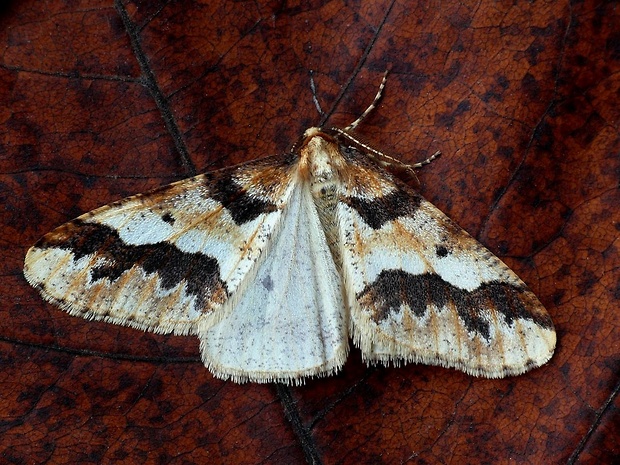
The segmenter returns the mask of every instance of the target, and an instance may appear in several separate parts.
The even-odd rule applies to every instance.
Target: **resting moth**
[[[452,367],[477,376],[494,378],[519,374],[548,362],[554,352],[556,337],[551,318],[537,298],[509,268],[417,192],[385,170],[383,165],[397,163],[353,137],[351,132],[373,107],[381,94],[385,79],[374,101],[359,119],[344,129],[309,128],[292,152],[193,177],[95,209],[45,235],[27,252],[24,271],[26,279],[48,300],[74,315],[156,332],[199,336],[203,362],[216,377],[237,381],[302,383],[305,377],[327,375],[340,370],[348,355],[350,337],[368,363],[412,362]]]

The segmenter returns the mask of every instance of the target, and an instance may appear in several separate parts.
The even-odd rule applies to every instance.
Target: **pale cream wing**
[[[164,333],[186,334],[195,333],[198,321],[204,327],[216,322],[226,313],[233,296],[240,292],[252,277],[252,271],[280,227],[283,209],[291,196],[297,167],[295,161],[281,156],[202,175],[116,202],[87,213],[47,234],[27,252],[24,271],[26,279],[39,290],[45,299],[58,305],[71,314]]]
[[[415,362],[453,367],[477,376],[496,377],[519,374],[547,362],[553,354],[556,337],[551,319],[539,300],[507,266],[416,192],[350,151],[349,155],[350,173],[337,207],[339,221],[343,272],[351,314],[350,330],[365,359],[387,363]]]

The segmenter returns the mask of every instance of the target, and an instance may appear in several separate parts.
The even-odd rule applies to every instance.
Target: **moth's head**
[[[315,136],[322,134],[321,128],[317,127],[309,127],[304,133],[304,139],[308,140],[309,139]]]

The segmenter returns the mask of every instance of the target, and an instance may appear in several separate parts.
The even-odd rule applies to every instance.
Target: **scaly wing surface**
[[[279,233],[273,240],[253,279],[228,314],[217,324],[199,331],[203,361],[217,377],[238,381],[301,383],[306,376],[329,374],[339,369],[345,362],[348,352],[348,341],[346,319],[340,275],[332,258],[307,181],[301,180],[295,183],[295,188],[284,210]]]
[[[554,350],[556,338],[552,321],[539,300],[507,266],[416,192],[366,160],[359,152],[348,150],[349,176],[343,188],[337,208],[339,222],[343,272],[351,314],[350,330],[365,359],[372,362],[415,362],[453,367],[477,376],[496,377],[519,374],[548,361]]]
[[[198,321],[204,327],[219,321],[226,312],[233,297],[244,289],[254,267],[280,228],[283,211],[293,191],[297,167],[293,161],[280,158],[270,158],[265,160],[205,174],[165,186],[149,193],[136,195],[89,212],[45,235],[27,252],[24,271],[26,279],[40,291],[45,299],[60,306],[71,314],[163,333],[187,334],[196,332]]]
[[[333,261],[307,183],[300,175],[296,157],[270,159],[202,175],[108,205],[81,216],[46,235],[28,251],[25,263],[25,276],[46,298],[74,315],[165,333],[199,335],[204,362],[216,376],[241,382],[302,382],[304,376],[328,374],[342,367],[348,352],[348,339],[340,276]]]

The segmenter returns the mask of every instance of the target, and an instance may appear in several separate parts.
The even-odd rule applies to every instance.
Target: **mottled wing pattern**
[[[521,373],[549,360],[556,344],[552,321],[536,297],[509,268],[413,190],[393,178],[371,161],[382,154],[371,150],[367,156],[338,142],[340,136],[350,139],[344,130],[327,135],[318,128],[309,128],[297,152],[194,177],[96,209],[48,233],[27,252],[24,271],[27,280],[48,300],[76,315],[163,333],[197,334],[204,363],[219,378],[241,381],[301,383],[306,376],[330,374],[341,368],[347,358],[349,333],[367,361],[389,363],[412,361],[458,368],[476,376],[499,377]]]
[[[282,213],[292,193],[297,164],[295,159],[286,160],[279,157],[209,173],[168,185],[148,193],[128,198],[89,212],[47,234],[28,251],[24,272],[28,282],[40,290],[46,300],[57,304],[72,314],[163,333],[196,334],[198,321],[204,327],[219,321],[230,307],[231,298],[247,284],[253,267],[280,226]]]
[[[394,179],[354,149],[341,146],[341,150],[350,165],[337,209],[339,219],[344,280],[347,284],[351,335],[367,361],[399,364],[408,361],[454,367],[476,376],[499,377],[518,374],[545,363],[552,356],[556,339],[552,321],[540,302],[521,280],[502,262],[416,192]]]

